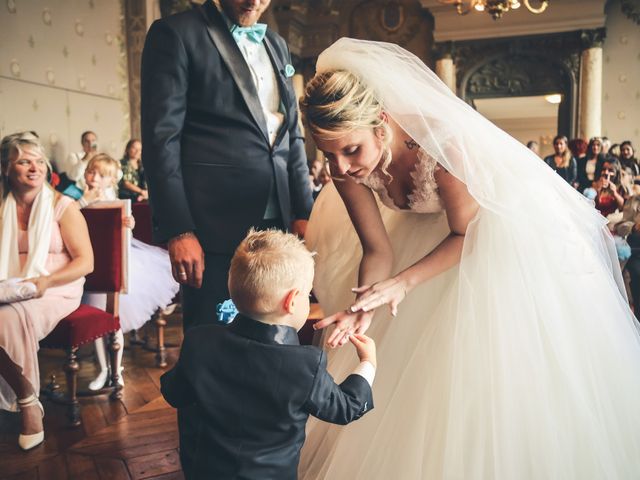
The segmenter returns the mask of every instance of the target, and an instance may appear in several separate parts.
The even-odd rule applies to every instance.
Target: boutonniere
[[[295,68],[290,64],[286,64],[284,69],[284,73],[287,78],[288,78],[292,77],[295,73]]]
[[[229,299],[217,305],[216,312],[218,321],[225,324],[231,323],[236,315],[238,314],[238,311],[231,299]]]

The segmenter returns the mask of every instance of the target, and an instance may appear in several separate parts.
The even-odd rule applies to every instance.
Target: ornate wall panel
[[[140,72],[142,52],[146,35],[146,11],[145,0],[123,0],[124,20],[124,30],[126,34],[127,55],[129,90],[130,112],[131,137],[136,138],[140,138]]]
[[[578,32],[515,38],[462,42],[454,44],[453,53],[457,70],[457,93],[471,104],[475,98],[486,98],[516,96],[528,96],[561,93],[564,97],[559,109],[558,130],[564,134],[574,136],[576,127],[577,101],[580,55],[584,35]]]
[[[0,0],[0,109],[0,131],[2,135],[20,130],[36,130],[43,140],[48,153],[54,162],[81,148],[80,135],[85,130],[91,129],[97,133],[100,150],[119,158],[130,133],[126,55],[122,31],[120,2],[101,0],[50,0],[46,2]]]

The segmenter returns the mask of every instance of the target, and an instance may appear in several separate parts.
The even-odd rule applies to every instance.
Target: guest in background
[[[607,157],[610,155],[609,151],[612,145],[611,141],[608,137],[604,136],[602,138],[602,152],[605,157]]]
[[[616,143],[617,144],[612,144],[608,151],[607,157],[612,158],[614,158],[619,161],[620,159],[620,145]]]
[[[635,156],[635,152],[632,143],[628,140],[624,140],[620,145],[620,157],[619,157],[621,165],[626,168],[630,168],[633,172],[635,182],[640,184],[640,164]]]
[[[566,136],[558,135],[553,139],[553,146],[555,154],[545,157],[544,161],[569,184],[573,186],[576,182],[577,178],[577,163],[568,147],[568,140]]]
[[[38,342],[50,333],[59,321],[74,311],[80,304],[85,276],[93,270],[93,254],[86,223],[72,199],[56,192],[46,183],[47,172],[50,166],[38,137],[28,131],[6,136],[0,146],[0,162],[2,181],[0,196],[0,281],[18,277],[35,285],[34,298],[0,304],[0,409],[21,411],[21,431],[18,442],[23,451],[30,449],[44,441],[43,421],[44,410],[38,398],[40,387],[38,356]]]
[[[97,135],[92,131],[84,131],[81,137],[81,141],[83,150],[80,152],[70,154],[67,160],[64,172],[70,182],[75,184],[81,190],[83,190],[85,186],[84,181],[84,172],[89,161],[97,152],[98,145],[97,142]]]
[[[526,146],[537,155],[540,156],[540,150],[539,143],[536,141],[532,140],[527,142]]]
[[[586,141],[580,138],[574,138],[568,142],[568,147],[576,160],[577,166],[577,171],[576,188],[581,192],[583,192],[585,188],[590,187],[592,182],[588,179],[585,168],[586,166],[586,153],[588,145]]]
[[[119,185],[119,197],[123,199],[130,199],[134,202],[140,202],[148,199],[148,194],[143,167],[141,161],[142,145],[139,139],[130,139],[126,146],[124,155],[121,160],[122,174],[122,178]]]
[[[328,165],[324,158],[318,158],[311,164],[310,174],[311,186],[313,198],[315,200],[324,186],[331,181],[331,177]]]
[[[164,249],[146,244],[134,238],[131,244],[130,256],[129,287],[128,293],[120,296],[119,313],[121,329],[116,334],[118,344],[124,345],[123,334],[142,327],[159,308],[164,308],[169,305],[180,288],[173,278],[168,253]],[[98,200],[117,200],[116,185],[120,166],[117,161],[105,154],[98,154],[92,158],[85,172],[85,179],[88,189],[87,194],[79,201],[83,207]],[[100,368],[99,374],[89,385],[89,390],[99,390],[106,386],[110,378],[106,344],[103,338],[97,338],[95,342],[96,354]],[[81,302],[106,310],[106,294],[86,293]],[[119,380],[124,387],[121,364],[123,349],[118,350]],[[124,227],[134,228],[134,218],[130,216],[124,219]]]
[[[579,190],[583,192],[585,188],[592,186],[592,183],[600,178],[601,168],[606,158],[602,152],[602,141],[600,137],[594,137],[589,140],[585,157],[581,159],[578,165],[578,177],[580,180]]]
[[[638,318],[640,313],[640,196],[632,196],[625,204],[622,217],[622,221],[616,225],[615,230],[616,234],[626,239],[627,242],[631,249],[631,256],[625,266],[626,271],[629,273],[631,298],[633,304],[635,317]]]
[[[596,191],[595,204],[596,207],[605,218],[619,210],[622,211],[625,202],[622,190],[620,186],[620,172],[618,164],[614,162],[604,162],[601,170],[601,174],[598,180],[593,184]]]

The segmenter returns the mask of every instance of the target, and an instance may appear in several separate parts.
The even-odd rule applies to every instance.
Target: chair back
[[[86,276],[85,291],[90,292],[110,293],[123,291],[127,273],[125,251],[126,244],[123,240],[125,236],[125,228],[123,224],[123,206],[110,206],[97,208],[85,208],[81,210],[87,223],[94,254],[94,271]]]

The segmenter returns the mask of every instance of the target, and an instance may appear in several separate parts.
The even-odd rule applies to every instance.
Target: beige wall
[[[603,135],[607,136],[615,143],[619,143],[623,140],[631,140],[636,147],[636,152],[640,146],[640,27],[622,13],[619,0],[610,1],[607,10],[607,36],[603,49],[603,112],[602,117]]]
[[[5,0],[0,5],[0,134],[4,135],[20,130],[36,130],[53,160],[67,156],[70,151],[81,151],[80,136],[84,130],[94,130],[98,136],[99,150],[120,158],[125,143],[129,136],[128,104],[125,48],[122,34],[121,3],[117,0],[51,0],[44,2],[33,0]]]

